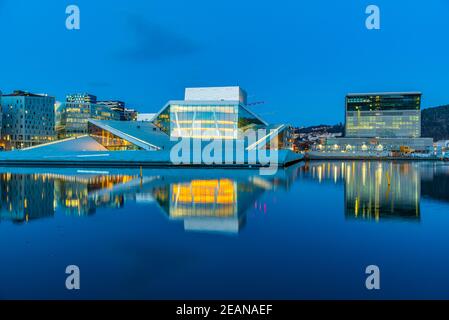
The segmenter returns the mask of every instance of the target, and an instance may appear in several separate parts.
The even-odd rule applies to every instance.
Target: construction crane
[[[265,101],[258,101],[254,102],[246,104],[246,106],[253,106],[258,105],[265,104]]]

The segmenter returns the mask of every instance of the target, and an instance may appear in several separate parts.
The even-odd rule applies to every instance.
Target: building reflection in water
[[[227,178],[220,179],[196,179],[186,182],[172,183],[158,189],[155,195],[156,200],[160,203],[161,207],[165,209],[170,218],[174,220],[183,220],[185,229],[199,231],[218,231],[236,233],[245,223],[246,211],[265,189],[259,185],[255,184],[249,179],[246,181],[238,181]]]
[[[447,163],[443,163],[438,163],[428,164],[422,167],[421,174],[421,193],[422,197],[445,202],[449,202],[449,166]]]
[[[337,161],[322,163],[311,163],[304,167],[304,174],[316,180],[321,183],[330,182],[344,185],[345,217],[366,220],[377,220],[391,218],[407,219],[414,221],[420,221],[420,203],[421,191],[420,164],[416,162],[386,162],[364,161]]]
[[[8,219],[17,222],[21,222],[41,218],[53,216],[54,212],[54,181],[46,176],[37,174],[20,174],[0,173],[0,193],[1,199],[0,220]]]
[[[129,170],[129,174],[119,174],[67,169],[64,173],[51,172],[39,173],[26,173],[28,169],[13,169],[9,172],[0,174],[1,200],[0,220],[23,222],[38,218],[54,216],[56,211],[75,216],[86,216],[94,214],[98,208],[124,208],[128,202],[144,204],[157,203],[171,221],[182,221],[185,230],[236,233],[245,225],[247,211],[255,206],[263,193],[281,188],[289,189],[299,173],[300,164],[284,170],[279,170],[275,176],[258,176],[258,170],[219,171],[209,170],[205,172],[200,170],[162,170],[152,171],[140,177],[138,170]]]
[[[52,175],[55,182],[55,195],[59,206],[64,208],[65,214],[82,216],[83,215],[90,215],[95,213],[97,208],[101,207],[120,208],[124,206],[124,196],[119,194],[113,195],[109,192],[105,192],[101,194],[95,194],[95,191],[102,190],[112,190],[115,185],[126,183],[136,178],[136,176],[121,175],[111,176],[104,175],[98,176],[76,176]]]
[[[264,192],[282,188],[289,189],[291,185],[298,175],[300,165],[280,171],[276,175],[263,177],[257,175],[258,171],[238,171],[238,174],[232,175],[222,170],[220,178],[194,178],[182,180],[178,177],[165,177],[163,184],[155,186],[151,189],[154,198],[170,219],[176,221],[183,221],[184,229],[190,231],[202,231],[232,233],[237,233],[246,224],[246,214],[250,208],[253,208]]]

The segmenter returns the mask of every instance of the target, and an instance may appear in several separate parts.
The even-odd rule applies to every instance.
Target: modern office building
[[[86,93],[77,93],[73,94],[70,94],[66,96],[66,102],[71,103],[79,104],[82,103],[91,103],[96,104],[97,102],[97,97],[94,95],[93,95]]]
[[[418,92],[404,92],[402,93],[382,93],[348,94],[346,97],[346,119],[345,136],[348,137],[364,138],[368,137],[385,138],[419,138],[421,135],[421,98],[422,94]]]
[[[103,120],[120,120],[120,114],[112,110],[108,105],[102,104],[98,104],[96,96],[86,93],[81,94],[71,94],[66,97],[66,102],[61,104],[56,111],[56,131],[59,139],[87,134],[88,124],[88,119]]]
[[[1,90],[0,91],[0,151],[4,151],[5,149],[5,144],[1,138],[1,133],[3,128],[2,125],[3,119],[2,113],[3,115],[2,104],[2,94],[3,94]]]
[[[138,112],[136,110],[132,109],[125,108],[124,113],[124,121],[137,121],[138,116]]]
[[[99,105],[103,105],[108,107],[112,110],[119,114],[120,118],[120,120],[125,120],[125,102],[116,100],[106,100],[104,101],[98,101],[97,104]]]
[[[105,101],[98,101],[97,104],[100,105],[109,107],[111,110],[119,114],[121,122],[122,121],[135,121],[137,120],[137,116],[138,114],[136,110],[127,108],[125,102],[116,100],[107,100]]]
[[[1,145],[6,149],[20,149],[50,142],[55,140],[55,112],[54,108],[55,102],[55,98],[44,94],[35,94],[17,90],[10,94],[2,95],[0,101],[2,111],[1,136],[2,134]]]
[[[433,138],[421,138],[421,92],[400,92],[398,93],[373,93],[351,94],[346,95],[345,114],[345,136],[340,138],[328,138],[321,144],[317,145],[317,150],[310,153],[311,157],[329,157],[382,156],[386,157],[398,155],[402,156],[420,153],[429,154],[433,148]]]

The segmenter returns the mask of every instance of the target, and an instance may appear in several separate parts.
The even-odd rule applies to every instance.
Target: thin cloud
[[[164,28],[161,26],[147,22],[142,17],[133,15],[128,17],[127,25],[132,38],[134,37],[136,43],[129,48],[121,52],[120,57],[133,62],[143,62],[166,59],[181,56],[188,55],[198,50],[198,46],[189,39]]]

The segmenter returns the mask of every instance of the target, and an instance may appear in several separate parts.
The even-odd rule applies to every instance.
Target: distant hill
[[[333,125],[324,125],[324,124],[312,126],[308,127],[298,128],[298,133],[304,133],[306,134],[314,132],[327,133],[343,133],[344,131],[344,125],[340,123],[341,124]]]
[[[424,109],[422,111],[422,137],[433,137],[434,141],[443,140],[449,140],[449,105],[444,105],[446,106],[442,106]]]

